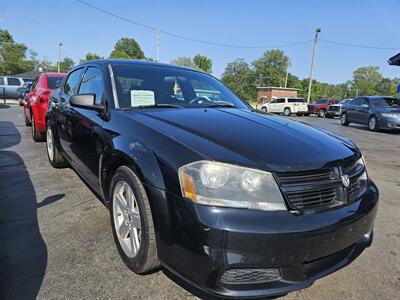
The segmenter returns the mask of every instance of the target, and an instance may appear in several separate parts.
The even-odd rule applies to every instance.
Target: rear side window
[[[304,103],[306,102],[305,99],[299,98],[289,98],[288,101],[290,103],[297,103],[301,102],[299,103]]]
[[[20,84],[20,80],[18,78],[10,77],[8,78],[7,79],[8,85],[11,86],[19,86]]]
[[[79,90],[79,94],[95,94],[96,96],[95,100],[95,104],[100,104],[104,102],[105,87],[102,73],[99,69],[91,67],[89,67],[86,72],[82,80]]]
[[[5,82],[3,77],[0,77],[0,85],[5,85]]]
[[[74,71],[69,74],[64,86],[64,93],[67,95],[71,95],[76,94],[79,83],[84,69],[82,68],[81,68]]]
[[[63,79],[63,77],[47,77],[47,84],[48,88],[53,89],[55,89],[59,87],[60,86]]]

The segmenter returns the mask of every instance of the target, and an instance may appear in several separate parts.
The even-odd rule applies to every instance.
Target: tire
[[[290,116],[291,115],[291,111],[290,108],[285,108],[283,114],[286,116]]]
[[[46,130],[46,149],[48,160],[52,167],[57,168],[63,168],[68,166],[68,164],[57,148],[55,144],[54,136],[53,131],[50,124],[48,122]]]
[[[19,99],[18,102],[19,100],[19,106],[23,106],[23,100]]]
[[[368,123],[368,127],[370,131],[374,131],[375,132],[379,131],[379,126],[376,116],[373,115],[369,118]]]
[[[263,112],[267,113],[267,108],[266,107],[262,107],[261,110]]]
[[[346,113],[342,113],[342,115],[340,117],[340,122],[342,126],[348,126],[349,124],[348,120],[347,115]]]
[[[301,113],[296,113],[297,116],[303,116],[305,114]]]
[[[24,120],[25,118],[25,125],[29,127],[31,126],[31,123],[25,116]]]
[[[121,258],[129,269],[138,274],[148,273],[156,268],[160,265],[157,254],[155,232],[149,201],[143,185],[137,175],[128,166],[121,166],[116,171],[111,181],[109,198],[111,223],[114,240]],[[126,199],[131,199],[132,205],[128,205]],[[122,234],[116,232],[118,227],[118,232],[122,231]]]
[[[45,139],[45,134],[40,132],[36,130],[36,127],[34,115],[31,111],[31,115],[32,133],[32,137],[35,142],[43,142]]]
[[[309,113],[304,113],[304,116],[309,116],[311,114]]]
[[[319,110],[318,115],[318,117],[324,118],[326,115],[326,111],[324,109],[320,109],[322,110]]]

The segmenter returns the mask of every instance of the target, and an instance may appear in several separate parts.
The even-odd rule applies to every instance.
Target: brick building
[[[269,102],[273,99],[284,97],[297,97],[297,96],[299,89],[292,88],[274,87],[257,87],[257,103],[260,103],[262,99],[264,103],[265,102]]]

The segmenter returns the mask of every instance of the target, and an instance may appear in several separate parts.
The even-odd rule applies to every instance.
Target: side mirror
[[[102,111],[104,110],[104,106],[100,105],[96,105],[95,102],[96,95],[94,94],[83,94],[79,95],[72,95],[69,102],[72,107],[75,107],[89,109],[97,111]]]

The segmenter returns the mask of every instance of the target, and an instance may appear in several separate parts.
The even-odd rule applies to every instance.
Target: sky
[[[339,83],[351,80],[353,71],[360,66],[378,66],[385,77],[400,77],[400,68],[388,65],[386,60],[400,51],[400,0],[318,0],[169,0],[134,0],[130,1],[92,0],[83,0],[89,3],[121,17],[175,34],[193,39],[244,47],[259,46],[264,48],[237,48],[206,44],[180,39],[160,33],[160,61],[166,63],[177,57],[203,54],[213,59],[213,74],[218,77],[222,74],[227,64],[238,58],[242,58],[249,63],[260,57],[264,51],[279,48],[291,57],[292,64],[289,71],[293,74],[302,78],[309,76],[310,66],[315,28],[320,27],[321,31],[317,45],[314,78],[322,82]],[[146,56],[156,58],[156,32],[110,16],[74,0],[0,0],[0,28],[9,30],[16,42],[24,43],[39,54],[39,58],[46,58],[56,62],[58,54],[58,43],[63,42],[62,57],[68,56],[77,62],[88,52],[93,52],[106,57],[112,52],[115,43],[120,37],[133,37],[141,46]],[[327,41],[395,49],[382,49],[351,47],[329,43]],[[308,43],[283,47],[278,47],[304,41]]]

